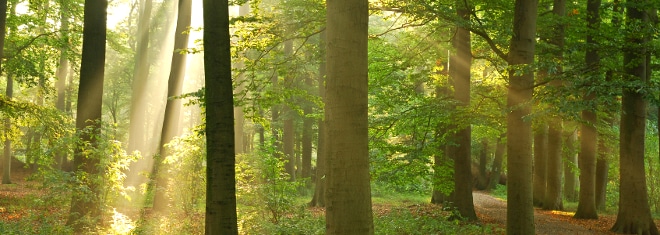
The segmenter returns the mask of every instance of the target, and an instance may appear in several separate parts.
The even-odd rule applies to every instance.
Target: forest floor
[[[534,215],[536,235],[563,234],[616,234],[609,231],[616,220],[616,215],[599,215],[598,220],[586,220],[573,218],[574,212],[560,211],[552,211],[535,208]],[[484,192],[474,191],[473,198],[476,212],[478,216],[483,223],[496,225],[506,228],[506,201],[492,196]],[[660,220],[656,220],[656,226],[660,225]]]

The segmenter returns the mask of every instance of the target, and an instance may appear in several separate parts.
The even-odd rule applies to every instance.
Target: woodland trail
[[[598,234],[615,234],[608,231],[614,221],[612,216],[606,216],[596,220],[578,220],[572,218],[572,213],[553,211],[544,211],[535,207],[535,227],[537,235],[552,235],[561,234],[570,235],[577,234],[581,235]],[[476,213],[482,222],[490,224],[494,224],[506,228],[506,201],[494,197],[483,192],[474,191],[473,194],[473,199]]]

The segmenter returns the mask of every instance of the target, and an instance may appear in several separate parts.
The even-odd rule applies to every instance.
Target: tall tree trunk
[[[371,197],[369,167],[368,134],[368,57],[367,49],[368,33],[368,0],[338,0],[327,2],[327,20],[326,24],[327,38],[327,77],[326,90],[327,102],[325,106],[325,119],[327,123],[327,154],[326,227],[326,234],[330,235],[339,234],[374,234]]]
[[[207,167],[205,234],[238,234],[236,202],[235,156],[233,104],[233,91],[232,84],[228,1],[203,0],[203,21],[204,25],[203,42],[205,50],[204,57],[206,114]]]
[[[598,135],[596,127],[598,121],[596,111],[598,105],[594,105],[587,108],[582,111],[583,122],[581,126],[580,148],[578,165],[580,170],[579,181],[580,179],[580,186],[578,207],[574,217],[584,219],[598,219],[595,200],[596,166],[597,144]],[[587,0],[587,26],[589,30],[586,41],[588,45],[598,45],[593,36],[598,30],[600,21],[599,9],[601,0]],[[596,71],[594,75],[598,76],[600,68],[600,57],[596,48],[588,48],[585,57],[585,64],[592,70]],[[583,98],[585,103],[595,103],[596,95],[594,91],[586,91]]]
[[[178,10],[177,23],[174,38],[174,50],[171,61],[171,66],[168,81],[168,91],[163,123],[158,150],[154,163],[152,180],[156,180],[153,206],[154,210],[161,212],[167,207],[168,201],[166,195],[166,188],[169,177],[162,173],[167,171],[166,165],[161,161],[170,154],[165,145],[172,141],[180,132],[180,119],[182,104],[180,99],[173,98],[181,95],[186,68],[186,54],[181,54],[178,50],[187,48],[188,44],[189,34],[185,33],[191,25],[192,0],[178,0]]]
[[[564,195],[567,201],[574,202],[578,199],[576,190],[577,184],[576,173],[574,169],[577,162],[577,150],[576,146],[577,138],[577,130],[573,130],[567,137],[565,143],[566,149],[565,147],[564,157],[566,160],[564,163]]]
[[[129,113],[129,140],[128,149],[130,153],[137,150],[142,152],[145,157],[147,153],[144,152],[146,139],[145,138],[147,130],[146,125],[146,117],[145,113],[147,109],[145,95],[147,90],[146,87],[150,68],[150,64],[148,59],[150,30],[149,29],[152,7],[152,0],[140,0],[140,11],[138,19],[136,52],[134,58],[134,69],[132,87],[131,103]]]
[[[598,152],[599,152],[597,161],[596,166],[596,185],[595,189],[596,205],[597,209],[604,210],[606,206],[606,199],[608,178],[609,162],[608,160],[612,151],[610,147],[605,143],[605,138],[601,135],[599,139],[599,143]],[[607,116],[606,119],[610,119]]]
[[[550,115],[548,123],[549,124],[548,139],[548,148],[546,170],[547,175],[546,180],[545,198],[543,204],[543,208],[547,210],[563,210],[562,189],[561,178],[562,180],[562,156],[563,140],[562,142],[563,122],[560,116],[554,115]],[[553,35],[550,39],[550,43],[556,47],[552,52],[555,58],[563,62],[563,57],[565,34],[564,25],[561,20],[553,25]],[[553,14],[560,19],[566,15],[566,0],[554,0],[553,5]],[[554,79],[550,82],[550,86],[557,88],[561,86],[562,82],[558,79]],[[555,67],[558,74],[563,71],[562,64]]]
[[[529,68],[521,73],[510,71],[509,76],[509,84],[507,98],[507,108],[511,110],[507,115],[507,166],[509,170],[507,184],[507,234],[535,234],[534,221],[532,179],[532,132],[531,123],[523,118],[531,113],[531,108],[528,103],[532,99],[534,79],[534,75]],[[536,25],[538,0],[516,0],[515,4],[512,36],[507,60],[510,66],[530,66],[534,61],[534,56],[536,36]]]
[[[563,210],[562,189],[561,179],[562,179],[562,137],[562,131],[561,120],[557,117],[552,117],[548,134],[548,150],[546,166],[546,174],[547,172],[546,183],[545,196],[543,204],[543,209],[548,210]]]
[[[247,147],[245,130],[244,131],[245,120],[245,116],[244,112],[243,107],[238,106],[234,108],[235,123],[234,121],[235,129],[235,141],[236,145],[235,149],[237,154],[241,154],[246,152]],[[239,72],[235,82],[238,85],[235,91],[237,94],[241,94],[245,88],[244,82],[245,78],[244,72]],[[250,9],[249,0],[239,7],[239,16],[248,16]],[[236,63],[236,69],[239,71],[245,67],[243,60]]]
[[[294,112],[290,107],[288,103],[283,105],[282,113],[283,123],[282,136],[284,159],[285,164],[284,164],[286,172],[289,174],[289,180],[294,182],[296,178],[295,169],[295,150],[294,143],[295,139]],[[293,40],[288,40],[284,42],[284,52],[285,56],[289,57],[293,56]],[[291,77],[291,75],[285,75],[285,83],[290,85],[294,83],[295,78]],[[288,99],[287,103],[291,101],[291,99]]]
[[[102,156],[95,156],[88,148],[97,146],[97,141],[94,137],[100,135],[100,123],[102,115],[102,101],[104,74],[106,38],[106,20],[107,0],[86,0],[84,6],[83,40],[76,122],[76,128],[80,136],[81,140],[74,150],[74,168],[79,176],[81,183],[89,189],[88,193],[75,193],[72,197],[71,207],[67,224],[73,227],[76,233],[80,233],[86,225],[93,227],[98,222],[101,211],[100,188],[98,177],[104,177],[100,173],[98,166]],[[84,221],[91,221],[92,224],[84,224]]]
[[[490,190],[495,189],[500,180],[500,176],[502,167],[502,163],[504,152],[506,145],[504,141],[504,135],[502,135],[497,138],[496,148],[495,150],[493,163],[491,168],[491,172],[488,185],[487,190]]]
[[[488,152],[489,148],[488,139],[484,137],[481,141],[481,148],[479,154],[479,174],[476,188],[479,190],[484,190],[487,188],[488,184],[487,171],[486,172],[488,161]]]
[[[314,206],[325,207],[325,202],[326,168],[327,162],[326,139],[327,135],[326,128],[327,126],[324,118],[320,118],[317,123],[318,127],[317,154],[316,170],[314,179],[315,183],[314,195],[310,205]],[[322,54],[320,63],[318,68],[319,72],[318,81],[319,95],[323,103],[328,103],[325,94],[325,87],[326,65],[325,57],[326,39],[326,35],[325,31],[322,31],[319,36],[319,48],[321,48]]]
[[[534,205],[539,207],[543,205],[543,201],[545,196],[546,180],[547,172],[546,172],[548,136],[548,126],[545,121],[539,123],[538,127],[535,128],[533,140],[534,142],[533,150],[534,154],[533,171],[533,197]]]
[[[68,41],[69,19],[69,11],[66,1],[60,1],[60,17],[61,39],[64,44],[60,49],[60,55],[58,67],[55,75],[57,79],[56,86],[57,96],[55,105],[58,110],[62,112],[66,112],[65,107],[67,79],[69,66],[69,62],[67,58],[69,45]],[[68,164],[67,161],[67,152],[64,150],[58,150],[56,153],[57,168],[64,170]]]
[[[454,155],[454,179],[455,185],[453,202],[462,217],[469,220],[478,220],[474,210],[473,199],[472,195],[473,181],[471,170],[471,127],[468,125],[458,130],[457,130],[454,136],[457,145],[450,145],[451,151]],[[450,73],[453,77],[454,87],[454,98],[458,102],[457,106],[461,108],[469,107],[470,103],[470,74],[472,61],[470,31],[463,27],[458,27],[453,40],[454,47],[456,48],[456,61],[453,65],[449,67]],[[457,14],[462,20],[469,21],[472,7],[468,5],[466,1],[456,1],[457,5]]]
[[[649,206],[644,164],[645,148],[646,116],[647,104],[642,93],[636,88],[624,88],[623,92],[620,131],[620,186],[619,209],[616,222],[611,230],[618,233],[628,233],[657,235],[659,232],[652,218]],[[650,2],[643,0],[629,0],[626,13],[628,30],[626,37],[628,42],[624,45],[624,72],[629,75],[630,82],[639,82],[643,84],[647,83],[646,65],[647,53],[646,44],[649,36],[644,33],[639,33],[638,25],[645,25],[648,21],[648,16],[641,7]]]

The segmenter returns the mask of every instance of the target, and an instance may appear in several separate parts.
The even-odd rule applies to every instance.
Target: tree
[[[449,147],[450,151],[454,158],[454,196],[453,201],[461,216],[469,220],[478,220],[474,208],[472,195],[473,181],[471,170],[471,125],[461,125],[454,135],[456,144]],[[454,84],[454,98],[457,102],[457,108],[469,107],[470,101],[470,74],[472,61],[471,42],[470,31],[463,27],[459,26],[453,39],[454,48],[456,48],[455,63],[449,67],[449,72]],[[466,21],[470,19],[471,8],[466,1],[457,1],[457,8],[456,12],[459,18]]]
[[[147,80],[149,75],[150,65],[148,57],[149,51],[150,26],[152,6],[152,0],[141,0],[139,6],[137,34],[137,43],[136,47],[132,86],[131,104],[129,113],[130,117],[129,142],[128,146],[129,152],[137,150],[142,152],[143,156],[147,156],[145,149],[145,145],[147,130],[145,126],[147,122],[145,113],[147,109],[145,95]]]
[[[548,122],[549,126],[548,135],[548,151],[546,159],[546,183],[545,196],[543,204],[543,209],[550,210],[563,210],[561,179],[562,175],[562,150],[563,144],[562,140],[563,122],[559,116],[551,115]],[[564,42],[565,38],[564,25],[561,21],[553,25],[553,35],[550,39],[550,44],[554,45],[552,56],[563,61]],[[566,0],[555,0],[553,4],[553,15],[560,19],[564,17],[566,13]],[[557,88],[561,86],[561,81],[557,79],[553,79],[550,83],[550,87]],[[560,74],[563,69],[561,65],[556,65],[555,68]]]
[[[231,64],[228,1],[203,0],[203,16],[204,30],[203,35],[204,53],[205,87],[206,117],[207,167],[205,234],[238,234],[236,206],[235,152],[234,134],[233,93],[231,73]]]
[[[548,124],[544,121],[540,121],[534,131],[533,140],[533,150],[534,154],[533,165],[533,198],[535,206],[542,206],[545,195],[546,181],[547,172],[546,171],[547,156],[548,136]]]
[[[327,6],[327,22],[326,26],[327,46],[327,67],[325,118],[327,125],[327,167],[326,175],[327,179],[326,202],[326,234],[374,234],[371,199],[369,168],[368,133],[368,86],[367,42],[368,36],[368,0],[339,0],[326,2]]]
[[[655,235],[660,234],[652,218],[649,206],[644,164],[647,103],[639,87],[647,83],[647,55],[647,46],[648,35],[644,33],[639,33],[640,27],[645,27],[649,19],[643,7],[650,2],[643,0],[629,0],[626,13],[626,43],[624,47],[624,70],[627,75],[626,81],[640,85],[624,88],[621,104],[620,139],[619,151],[620,159],[620,188],[619,209],[616,222],[611,230],[618,233],[630,233]]]
[[[596,128],[597,120],[596,105],[585,108],[582,112],[583,123],[581,125],[580,150],[578,164],[580,171],[579,177],[580,185],[578,207],[574,217],[584,219],[597,219],[595,190],[596,176],[596,162],[598,135]],[[589,0],[587,3],[587,26],[589,29],[587,36],[587,44],[592,45],[597,43],[593,35],[597,32],[600,20],[599,9],[601,0]],[[600,58],[596,48],[592,47],[587,49],[585,57],[585,63],[587,67],[595,71],[594,77],[598,77],[600,62]],[[594,103],[596,96],[595,91],[585,91],[583,99],[586,103]]]
[[[96,223],[100,214],[99,191],[98,182],[93,179],[100,173],[98,167],[101,156],[91,156],[88,148],[96,146],[97,138],[100,133],[100,123],[102,115],[102,101],[104,74],[106,38],[106,22],[107,0],[86,0],[84,5],[83,42],[77,109],[76,124],[76,129],[80,135],[81,140],[74,150],[74,168],[82,181],[83,185],[89,189],[89,193],[73,193],[71,207],[67,224],[73,226],[76,232],[81,232],[84,227],[82,219],[87,217]]]
[[[2,165],[3,167],[3,171],[2,184],[11,184],[10,174],[11,168],[11,141],[9,137],[9,131],[11,127],[11,121],[9,117],[5,117],[4,124],[5,131],[4,136],[4,149]],[[6,29],[7,11],[7,0],[1,0],[0,3],[0,58],[4,58],[4,49]],[[11,99],[13,91],[13,84],[10,76],[7,76],[7,83],[6,92],[7,98]],[[2,68],[1,60],[0,62],[0,68]]]
[[[531,124],[525,117],[530,113],[530,107],[528,103],[532,98],[533,90],[534,76],[529,67],[534,61],[534,55],[536,36],[537,0],[516,0],[515,5],[513,23],[513,29],[507,61],[512,68],[509,72],[509,84],[507,98],[507,108],[511,110],[507,115],[507,165],[508,171],[507,204],[507,234],[535,234],[532,195],[532,180],[531,137],[532,133]]]
[[[571,130],[566,136],[564,156],[565,161],[564,162],[564,195],[567,201],[575,202],[577,200],[576,189],[576,184],[577,182],[574,167],[577,162],[577,152],[576,148],[577,136],[577,130]]]
[[[317,121],[318,128],[317,151],[317,159],[315,177],[315,185],[313,198],[309,205],[316,206],[324,207],[325,205],[326,166],[327,162],[326,139],[326,121],[322,118]],[[318,69],[318,81],[319,95],[324,104],[326,100],[325,95],[325,85],[326,67],[324,50],[325,48],[326,39],[325,30],[319,34],[319,47],[321,51],[321,60]]]
[[[187,31],[190,26],[192,11],[192,0],[179,0],[177,23],[175,33],[174,52],[172,57],[170,73],[168,83],[168,91],[167,95],[168,99],[166,104],[164,118],[160,140],[158,147],[157,159],[154,163],[154,175],[156,182],[156,190],[153,203],[155,210],[163,211],[167,204],[167,197],[165,197],[165,189],[163,188],[167,183],[168,176],[161,174],[166,170],[162,161],[169,153],[166,148],[165,145],[174,139],[180,129],[179,124],[180,111],[182,106],[181,100],[175,97],[181,95],[183,83],[185,77],[186,63],[186,54],[178,51],[187,48],[189,37]]]

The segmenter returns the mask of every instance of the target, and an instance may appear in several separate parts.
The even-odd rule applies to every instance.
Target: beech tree
[[[624,47],[624,59],[623,64],[624,70],[627,75],[626,80],[637,85],[623,88],[623,94],[621,104],[622,112],[621,112],[619,153],[620,169],[619,208],[616,221],[611,230],[617,233],[625,233],[657,235],[659,233],[652,217],[648,201],[648,197],[644,163],[645,149],[645,139],[647,103],[639,86],[645,86],[648,82],[647,70],[652,68],[647,67],[648,37],[647,33],[639,33],[639,29],[647,26],[649,19],[645,7],[650,1],[644,0],[628,0],[626,7],[626,43]]]
[[[74,167],[82,182],[83,186],[88,188],[90,193],[73,193],[71,207],[67,224],[73,226],[76,232],[82,232],[86,225],[82,222],[85,217],[93,222],[92,227],[97,222],[101,213],[99,199],[100,195],[98,181],[94,179],[100,172],[97,166],[103,156],[96,156],[88,148],[96,146],[97,139],[100,133],[100,128],[102,113],[102,102],[104,75],[106,38],[106,12],[108,4],[107,0],[86,0],[84,6],[84,22],[82,56],[80,71],[80,80],[78,96],[76,123],[76,129],[80,135],[81,140],[74,150]]]
[[[234,117],[233,92],[231,74],[231,64],[228,1],[203,0],[203,6],[204,30],[203,34],[204,52],[205,87],[204,97],[206,104],[206,115],[207,167],[205,234],[238,234],[236,204],[235,154],[234,131]]]
[[[598,135],[596,128],[597,122],[597,106],[593,105],[582,110],[582,114],[583,122],[580,127],[581,132],[580,145],[580,150],[578,158],[578,164],[580,171],[579,178],[580,184],[578,208],[574,216],[575,218],[590,219],[597,219],[595,186],[596,180],[596,162]],[[594,34],[598,29],[600,18],[599,11],[601,0],[589,0],[587,3],[587,27],[589,30],[586,40],[588,44],[596,44]],[[598,74],[600,63],[600,59],[597,48],[591,47],[587,49],[585,57],[585,64],[596,71],[590,74],[593,78],[589,81],[597,81]],[[597,97],[595,91],[586,91],[583,95],[583,100],[587,103],[593,103]],[[588,83],[593,85],[593,82]]]
[[[515,5],[513,23],[513,28],[508,57],[508,63],[512,68],[509,72],[509,85],[507,97],[507,108],[511,110],[507,115],[507,168],[509,169],[507,191],[507,234],[535,234],[532,192],[532,146],[531,139],[532,131],[530,122],[524,119],[530,112],[531,106],[527,103],[531,100],[533,92],[534,76],[529,66],[534,62],[534,56],[536,36],[537,0],[516,0]]]
[[[327,67],[325,118],[327,124],[326,155],[327,159],[326,172],[326,234],[374,234],[372,211],[369,166],[368,135],[368,106],[367,89],[368,79],[367,48],[368,30],[368,0],[339,0],[326,2],[327,10],[326,36],[327,40],[326,59]]]

